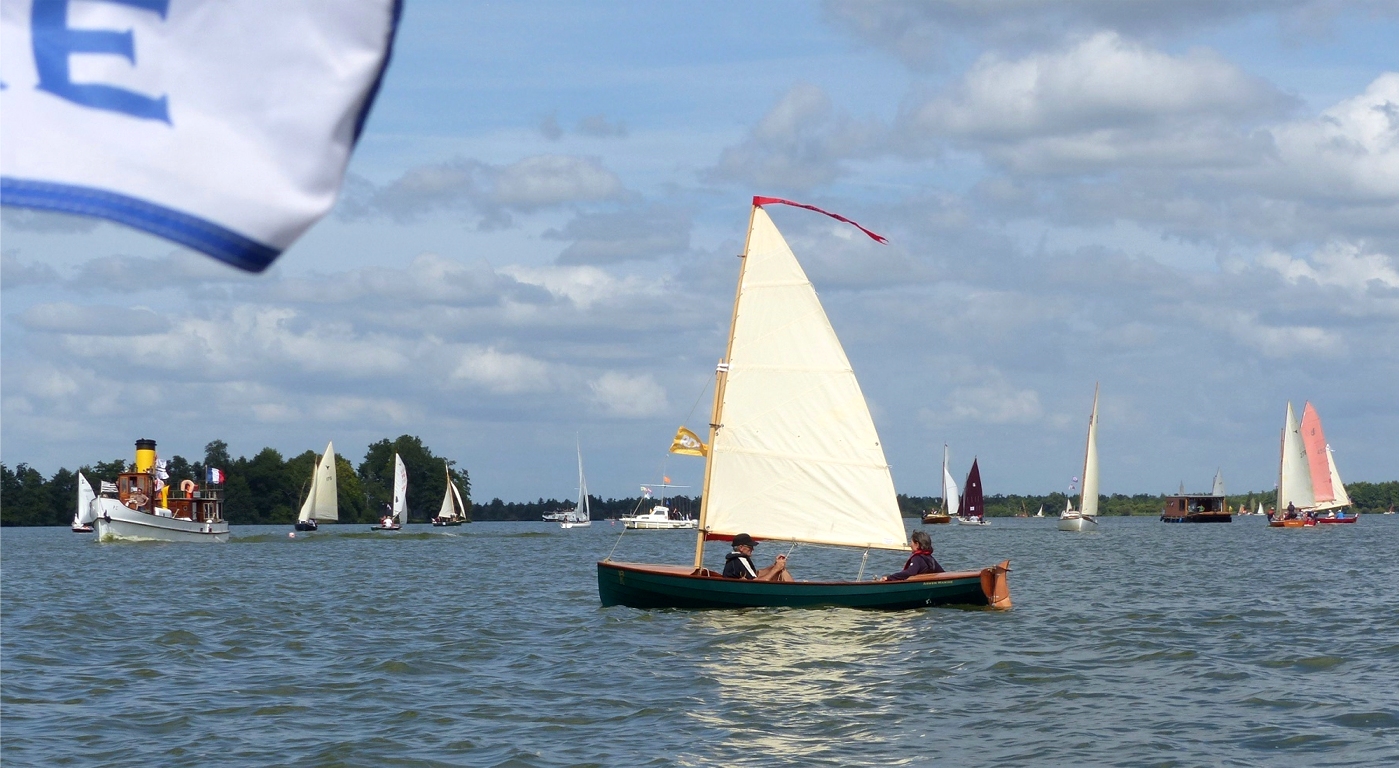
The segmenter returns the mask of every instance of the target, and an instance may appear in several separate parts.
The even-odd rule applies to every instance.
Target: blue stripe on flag
[[[394,43],[402,13],[402,0],[394,0],[390,25],[383,58],[379,70],[357,117],[352,139],[352,144],[357,145],[359,139],[371,109],[378,95],[383,79],[392,57]]]
[[[280,250],[253,240],[209,221],[140,199],[104,190],[74,185],[3,177],[0,181],[0,204],[107,218],[171,240],[250,272],[262,272],[281,254]]]

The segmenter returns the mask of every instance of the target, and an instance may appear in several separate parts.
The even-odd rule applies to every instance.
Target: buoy
[[[292,532],[288,532],[288,537],[293,539],[296,537],[294,531]]]

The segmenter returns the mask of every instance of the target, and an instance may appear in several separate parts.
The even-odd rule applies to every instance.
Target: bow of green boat
[[[942,605],[983,606],[1008,610],[1011,606],[1008,582],[1009,560],[982,570],[919,575],[904,581],[867,581],[849,582],[823,581],[772,582],[724,578],[711,570],[677,566],[599,561],[598,566],[599,595],[604,606],[622,605],[641,609],[660,608],[713,609],[761,607],[814,607],[837,606],[882,610],[897,610]]]

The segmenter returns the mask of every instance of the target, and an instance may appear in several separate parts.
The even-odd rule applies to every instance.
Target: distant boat
[[[1044,518],[1044,506],[1042,503],[1034,517],[1039,518]]]
[[[883,447],[851,365],[812,286],[785,240],[761,206],[774,200],[755,197],[742,257],[726,353],[717,368],[708,444],[702,448],[705,470],[693,565],[624,564],[607,559],[597,563],[600,603],[641,608],[714,608],[839,606],[878,609],[907,609],[942,604],[965,604],[1009,608],[1008,561],[976,571],[917,575],[903,581],[770,581],[727,578],[703,566],[705,540],[730,541],[740,533],[782,545],[802,543],[868,552],[869,548],[908,552],[908,537]]]
[[[181,484],[182,497],[171,498],[170,489],[164,482],[163,462],[157,461],[155,440],[141,439],[136,442],[134,471],[119,474],[115,488],[104,482],[102,494],[93,502],[97,506],[96,529],[100,541],[129,540],[146,540],[180,542],[205,541],[223,543],[229,539],[229,525],[221,516],[222,491],[215,489],[201,491],[189,479]],[[219,472],[211,468],[210,473]]]
[[[382,517],[379,525],[370,528],[376,531],[399,531],[407,521],[406,493],[407,489],[407,476],[406,469],[399,455],[395,452],[395,471],[392,503],[387,513]]]
[[[577,506],[565,515],[565,519],[560,522],[561,528],[566,529],[591,526],[590,504],[581,456],[581,446],[577,446],[578,466],[578,488],[579,500]]]
[[[984,516],[983,492],[977,459],[975,457],[968,474],[960,504],[960,515],[957,522],[961,525],[970,525],[985,526],[989,525]]]
[[[1099,499],[1099,470],[1096,440],[1098,393],[1098,388],[1095,383],[1095,393],[1087,431],[1087,439],[1080,497],[1080,509],[1076,511],[1072,509],[1071,502],[1066,503],[1066,508],[1059,518],[1058,529],[1065,531],[1096,531]]]
[[[948,524],[958,512],[958,490],[949,470],[948,447],[945,443],[942,467],[942,511],[928,511],[922,518],[923,524]]]
[[[620,517],[625,529],[642,530],[692,530],[698,528],[698,520],[675,510],[662,499],[660,502],[655,503],[648,512],[638,512],[634,509],[633,514]],[[643,486],[643,498],[638,502],[637,509],[650,497],[651,489],[655,487],[670,488],[670,485],[663,484],[659,486]]]
[[[1386,512],[1381,514],[1388,515],[1395,515],[1395,504],[1391,503]]]
[[[333,442],[328,442],[327,447],[313,470],[308,494],[301,507],[294,528],[298,531],[318,531],[318,521],[325,520],[333,521],[338,520],[338,494]]]
[[[446,477],[446,487],[443,500],[438,513],[431,521],[433,526],[440,527],[458,527],[464,522],[469,522],[467,511],[459,491],[452,479],[449,468],[444,460],[444,470]]]
[[[96,495],[91,486],[80,471],[77,475],[78,483],[78,498],[74,518],[71,524],[71,530],[75,533],[91,533],[95,530],[92,524],[96,521],[98,515],[95,503]]]

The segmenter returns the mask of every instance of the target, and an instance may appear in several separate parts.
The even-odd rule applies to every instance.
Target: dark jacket
[[[756,579],[757,568],[750,558],[738,552],[731,552],[726,555],[726,561],[722,576],[727,578],[746,579]],[[744,567],[745,561],[748,567]]]
[[[946,571],[932,556],[931,552],[918,551],[914,553],[907,561],[904,570],[886,577],[890,580],[905,580],[912,576],[927,573],[941,573]]]

